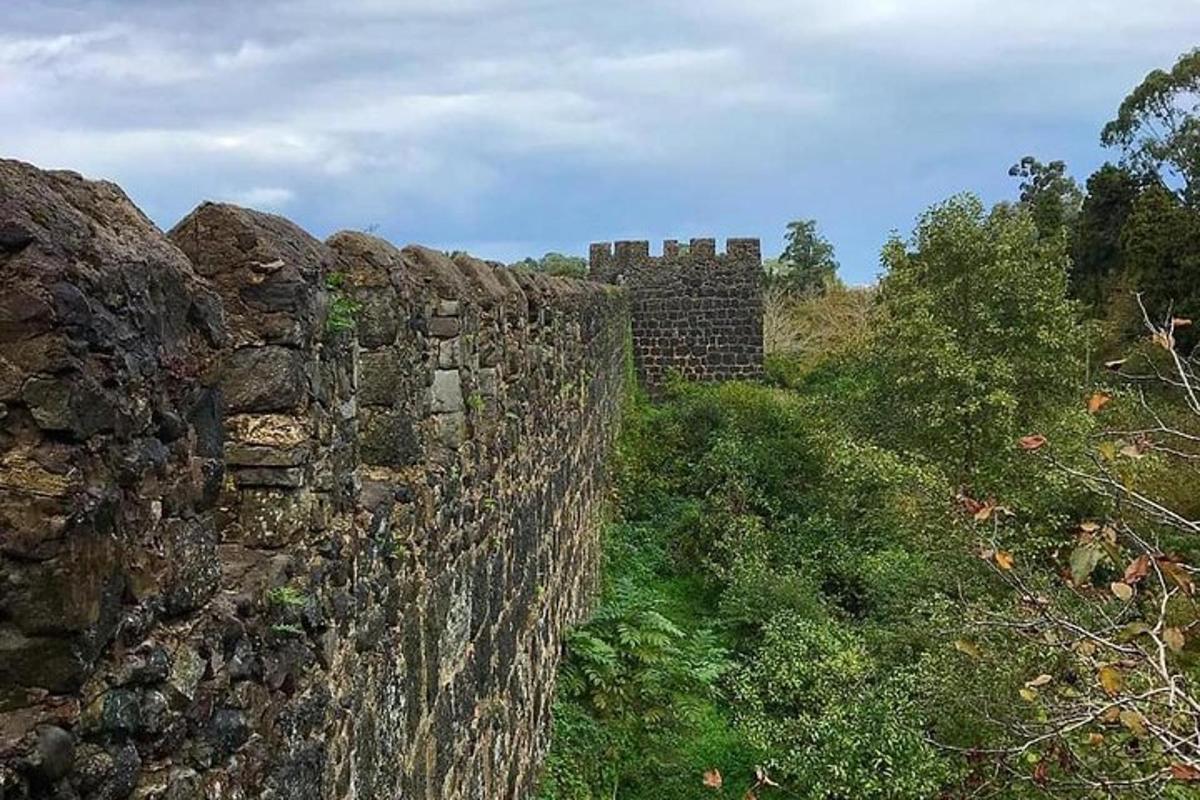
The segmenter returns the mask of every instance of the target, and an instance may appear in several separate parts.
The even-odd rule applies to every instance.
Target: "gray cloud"
[[[321,235],[338,226],[377,224],[395,238],[491,248],[491,255],[516,256],[519,248],[581,247],[586,239],[610,234],[775,233],[788,218],[819,215],[859,263],[890,226],[906,224],[921,204],[979,174],[1003,173],[1004,161],[1064,136],[1060,152],[1096,161],[1095,130],[1138,76],[1200,40],[1200,5],[1193,0],[1105,1],[864,0],[840,2],[805,0],[449,0],[241,1],[65,0],[51,6],[31,0],[10,0],[9,24],[0,35],[0,106],[9,111],[0,132],[0,151],[47,166],[67,167],[121,181],[164,226],[209,196],[284,211]]]

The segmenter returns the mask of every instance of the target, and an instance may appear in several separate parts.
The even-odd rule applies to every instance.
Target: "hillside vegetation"
[[[1200,551],[1200,381],[1193,316],[1200,311],[1200,59],[1199,50],[1136,87],[1102,135],[1123,156],[1078,187],[1061,163],[1023,159],[1011,171],[1021,181],[1019,201],[987,208],[971,194],[954,197],[926,212],[910,236],[884,245],[880,285],[860,291],[839,285],[833,256],[813,224],[794,223],[784,257],[768,265],[768,380],[765,384],[675,385],[659,404],[636,396],[629,404],[616,462],[602,601],[596,617],[570,634],[557,697],[554,743],[541,783],[541,800],[741,798],[745,799],[1200,797],[1200,621],[1195,594]]]

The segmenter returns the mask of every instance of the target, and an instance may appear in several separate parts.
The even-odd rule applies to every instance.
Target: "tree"
[[[1070,282],[1072,295],[1093,307],[1099,307],[1113,290],[1114,280],[1123,273],[1124,257],[1121,242],[1122,232],[1141,189],[1140,181],[1127,169],[1106,163],[1087,180],[1087,192],[1076,224],[1073,242],[1073,265]]]
[[[1102,501],[1099,511],[1074,522],[1069,546],[1043,552],[1006,532],[1017,515],[974,516],[982,540],[979,554],[1013,594],[1011,604],[983,603],[967,615],[974,629],[970,649],[975,658],[993,656],[1010,663],[1031,652],[1034,657],[1007,715],[1009,746],[973,749],[972,757],[991,780],[999,770],[1039,787],[1038,796],[1161,798],[1192,798],[1200,784],[1200,698],[1194,644],[1200,624],[1194,557],[1200,524],[1192,511],[1164,499],[1161,475],[1170,473],[1194,486],[1200,429],[1197,364],[1177,349],[1176,336],[1190,321],[1169,315],[1161,322],[1153,322],[1138,298],[1149,342],[1111,365],[1137,392],[1094,393],[1087,402],[1088,410],[1108,424],[1093,437],[1094,450],[1086,459],[1062,455],[1053,439],[1033,434],[1020,439],[1020,447]],[[1014,553],[996,547],[1006,540],[1014,543]]]
[[[1149,305],[1154,308],[1171,309],[1177,316],[1200,319],[1200,211],[1187,206],[1173,193],[1159,184],[1154,184],[1143,191],[1133,204],[1122,233],[1121,244],[1128,272]],[[1181,332],[1181,343],[1191,346],[1195,343],[1195,337],[1190,330]]]
[[[1059,235],[1077,216],[1084,198],[1075,180],[1067,174],[1065,162],[1057,160],[1044,164],[1032,156],[1026,156],[1009,169],[1009,175],[1020,179],[1020,203],[1028,209],[1040,234],[1045,237]]]
[[[1121,148],[1124,152],[1124,163],[1137,173],[1154,177],[1166,185],[1178,187],[1182,197],[1190,206],[1200,204],[1200,108],[1200,48],[1182,55],[1170,71],[1154,70],[1123,100],[1116,117],[1104,127],[1100,139],[1105,146]]]
[[[819,232],[816,220],[795,220],[787,225],[786,249],[777,261],[767,263],[768,283],[780,286],[799,294],[821,293],[828,283],[834,279],[839,266],[835,258],[833,246]]]
[[[581,257],[565,255],[557,252],[548,252],[540,259],[526,258],[521,261],[513,263],[509,267],[521,267],[548,274],[567,277],[582,278],[587,277],[588,267],[587,260]]]
[[[876,403],[882,416],[879,426],[885,439],[904,449],[925,453],[944,465],[950,475],[966,484],[981,476],[985,462],[994,466],[1018,430],[1058,408],[1082,372],[1075,369],[1080,351],[1074,304],[1066,297],[1067,258],[1064,237],[1041,238],[1027,209],[999,206],[988,214],[977,197],[962,194],[932,208],[921,218],[910,244],[895,238],[885,246],[881,259],[888,270],[879,287],[883,320],[874,351],[888,395]]]

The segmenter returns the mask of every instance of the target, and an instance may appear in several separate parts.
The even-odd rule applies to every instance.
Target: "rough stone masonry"
[[[763,313],[761,253],[759,239],[730,239],[724,253],[717,253],[714,239],[692,239],[686,247],[671,239],[664,243],[662,257],[651,257],[647,241],[623,241],[592,244],[590,252],[590,275],[596,280],[628,287],[631,299],[633,351],[639,378],[652,394],[658,394],[672,374],[687,380],[712,381],[759,378],[763,370]]]
[[[360,233],[340,233],[322,243],[282,218],[225,205],[203,204],[164,237],[114,185],[0,160],[0,798],[287,798],[527,798],[545,747],[561,631],[587,611],[595,582],[604,468],[621,403],[628,295],[616,287],[519,273],[417,247],[399,248]]]

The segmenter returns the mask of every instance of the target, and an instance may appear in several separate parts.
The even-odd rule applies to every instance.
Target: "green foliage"
[[[1100,308],[1115,289],[1114,280],[1125,269],[1121,242],[1122,232],[1140,190],[1139,180],[1127,170],[1107,163],[1087,180],[1087,191],[1077,223],[1073,245],[1073,265],[1070,278],[1071,294],[1093,308]]]
[[[570,256],[555,252],[549,252],[539,259],[529,257],[509,265],[512,268],[523,268],[552,275],[577,278],[586,278],[588,271],[588,263],[586,259],[578,256]]]
[[[1029,212],[1040,235],[1044,237],[1056,237],[1071,224],[1078,215],[1083,197],[1076,181],[1067,174],[1065,162],[1058,160],[1044,164],[1032,156],[1026,156],[1009,169],[1009,175],[1020,179],[1020,202]]]
[[[786,245],[780,258],[766,263],[766,277],[768,286],[778,286],[798,294],[820,293],[834,280],[839,266],[834,254],[834,248],[820,233],[815,220],[797,220],[787,224]]]
[[[330,292],[330,299],[326,322],[326,330],[331,333],[338,333],[354,329],[356,322],[356,317],[361,308],[360,304],[344,294],[345,275],[341,273],[330,273],[326,278],[326,287]]]
[[[1146,188],[1134,202],[1121,236],[1121,245],[1130,279],[1143,294],[1146,306],[1165,314],[1169,310],[1175,316],[1200,319],[1200,211],[1187,206],[1173,193],[1156,184]],[[1186,332],[1181,332],[1187,345],[1196,341]],[[1140,317],[1136,321],[1138,334],[1144,332]]]
[[[740,725],[752,743],[771,755],[773,764],[793,781],[788,784],[795,797],[829,800],[840,798],[926,798],[935,796],[949,775],[945,762],[923,737],[920,712],[913,700],[913,677],[902,670],[882,670],[862,639],[848,628],[784,613],[776,615],[764,628],[761,647],[732,680]]]
[[[306,604],[308,597],[305,593],[291,586],[284,585],[270,590],[266,595],[268,602],[274,605],[284,607],[300,607]]]
[[[1133,171],[1168,185],[1177,184],[1185,201],[1194,206],[1200,201],[1200,104],[1200,48],[1183,54],[1170,71],[1154,69],[1122,102],[1116,117],[1104,127],[1100,139],[1105,146],[1122,148],[1125,162]]]
[[[717,767],[739,793],[752,786],[753,764],[769,764],[772,777],[803,797],[835,797],[837,791],[869,792],[890,781],[902,790],[894,797],[919,797],[949,772],[922,739],[927,719],[908,702],[897,702],[905,688],[882,677],[934,647],[949,646],[934,620],[943,618],[949,585],[924,554],[934,542],[949,547],[944,505],[950,489],[936,476],[866,443],[854,443],[823,410],[825,402],[742,383],[709,387],[676,385],[667,404],[631,408],[618,449],[617,480],[623,524],[611,526],[606,544],[606,598],[596,619],[570,638],[552,759],[542,786],[544,798],[620,796],[630,798],[697,798],[701,772]],[[764,635],[787,620],[807,620],[840,641],[852,641],[871,671],[857,687],[847,678],[835,693],[826,683],[797,688],[792,698],[824,719],[811,743],[815,768],[782,746],[796,734],[798,721],[770,702],[751,712],[749,687],[788,658],[781,639]],[[880,731],[880,737],[853,734],[858,723]],[[887,767],[869,778],[865,771],[872,760]]]
[[[1082,382],[1082,339],[1075,306],[1066,298],[1067,261],[1064,237],[1041,238],[1028,212],[999,207],[987,214],[979,200],[966,194],[934,207],[922,217],[909,245],[895,238],[884,248],[883,261],[888,271],[879,290],[885,316],[878,330],[877,361],[888,396],[878,401],[888,420],[880,429],[891,444],[952,463],[951,473],[959,481],[972,482],[1025,432],[1049,427],[1046,420]]]

